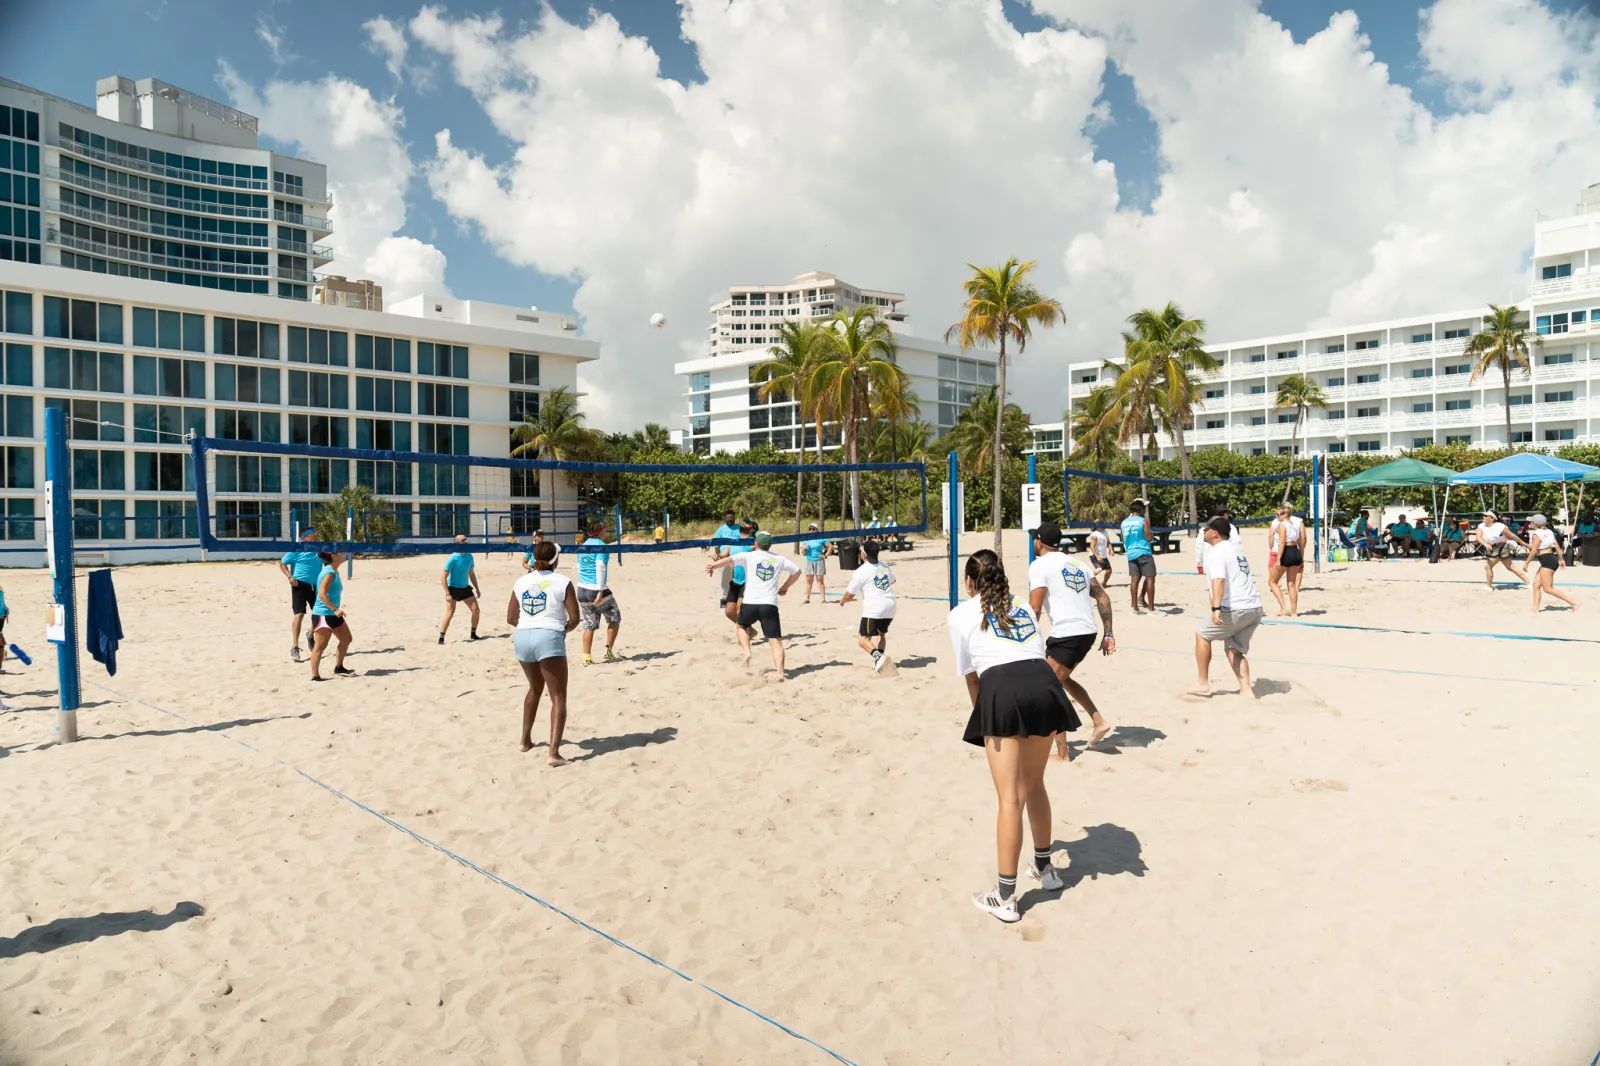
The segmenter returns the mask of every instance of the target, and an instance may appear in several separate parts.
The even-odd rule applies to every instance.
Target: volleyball
[[[662,313],[658,312],[651,315],[649,321],[652,328],[657,329],[663,329],[666,324],[666,316]]]

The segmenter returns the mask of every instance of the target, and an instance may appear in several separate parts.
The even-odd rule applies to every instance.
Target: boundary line
[[[203,731],[215,733],[253,752],[264,755],[308,781],[471,870],[541,906],[580,927],[700,988],[791,1036],[821,1051],[846,1066],[858,1066],[853,1061],[747,1005],[655,958],[597,927],[491,872],[431,839],[423,836],[402,823],[371,808],[360,801],[283,760],[221,730],[212,728],[186,716],[91,681],[98,688],[124,699],[197,726]]]
[[[1310,661],[1277,659],[1251,656],[1250,661],[1255,662],[1349,670],[1390,674],[1423,676],[1450,679],[1522,684],[1579,689],[1587,686],[1581,683],[1571,683],[1530,679],[1451,674],[1440,672],[1367,666]],[[1169,655],[1190,656],[1193,652],[1168,649],[1159,649],[1120,645],[1117,650]]]
[[[1600,644],[1600,640],[1588,638],[1464,631],[1373,627],[1346,623],[1318,622],[1275,618],[1262,620],[1263,624],[1275,626],[1295,626],[1386,633],[1401,633],[1417,635],[1443,635],[1463,637],[1510,640],[1594,644]]]

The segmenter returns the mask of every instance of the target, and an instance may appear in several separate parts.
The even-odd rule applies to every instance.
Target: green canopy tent
[[[1338,483],[1337,491],[1429,486],[1431,493],[1435,520],[1439,521],[1437,486],[1448,484],[1455,471],[1409,457],[1405,457],[1370,468]],[[1382,495],[1380,494],[1380,522],[1382,511]]]

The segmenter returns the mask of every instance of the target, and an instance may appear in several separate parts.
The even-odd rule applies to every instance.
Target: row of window
[[[257,218],[268,218],[269,197],[263,194],[233,191],[133,175],[82,160],[61,157],[60,168],[63,175],[71,174],[99,186],[95,191],[102,191],[111,196],[123,195],[118,190],[126,190],[140,199],[148,199],[170,208],[204,211],[210,213]]]
[[[1541,335],[1564,334],[1569,332],[1573,327],[1582,326],[1588,323],[1600,323],[1600,307],[1592,310],[1578,310],[1537,316],[1535,320],[1535,331]]]
[[[156,167],[166,167],[168,174],[204,183],[247,188],[266,189],[267,169],[263,167],[182,156],[118,140],[77,128],[63,122],[58,124],[59,137],[63,147],[79,146]]]
[[[148,267],[62,250],[61,255],[61,266],[71,269],[224,291],[265,295],[269,293],[269,283],[265,280],[206,273],[197,274],[157,267]],[[286,298],[306,299],[303,291],[297,296],[284,293],[285,285],[279,282],[279,295]]]
[[[268,223],[244,221],[152,209],[80,191],[64,186],[58,191],[63,205],[105,216],[107,220],[126,220],[129,225],[148,227],[158,235],[184,237],[193,240],[264,247],[268,245]]]

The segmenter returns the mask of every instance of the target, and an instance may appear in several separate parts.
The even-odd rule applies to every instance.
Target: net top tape
[[[364,555],[442,554],[462,551],[526,553],[531,548],[531,535],[516,541],[494,536],[471,535],[465,544],[455,543],[453,539],[431,540],[400,540],[389,542],[298,542],[286,539],[245,539],[221,538],[207,534],[204,546],[213,551],[254,552],[308,551],[349,552]],[[720,538],[713,537],[654,543],[609,543],[601,545],[559,544],[561,555],[604,554],[640,554],[737,545],[754,548],[754,538]],[[881,540],[895,535],[926,532],[924,523],[912,526],[905,525],[772,535],[774,545],[822,539]]]
[[[1064,467],[1063,477],[1076,476],[1098,480],[1158,486],[1196,486],[1253,483],[1291,479],[1305,480],[1308,476],[1303,470],[1276,474],[1229,478],[1200,478],[1180,479],[1142,478],[1135,475],[1118,475]]]

